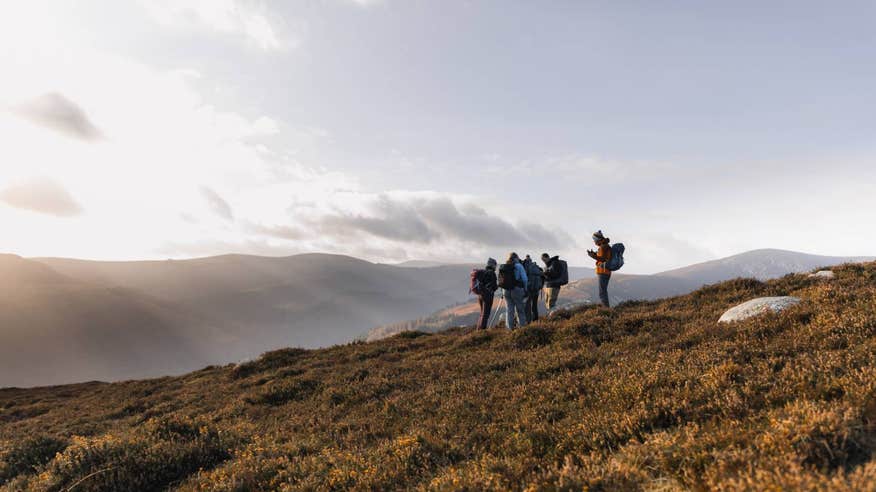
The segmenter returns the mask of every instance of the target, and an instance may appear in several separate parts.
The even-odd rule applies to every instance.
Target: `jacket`
[[[547,261],[545,271],[544,269],[545,286],[551,288],[560,287],[560,278],[562,274],[558,256],[554,256]]]
[[[528,278],[525,267],[523,265],[520,261],[515,261],[515,278],[517,281],[522,283],[523,288],[528,285]]]
[[[495,270],[491,269],[485,269],[482,277],[483,281],[483,295],[490,297],[493,296],[495,291],[498,290],[497,277]]]
[[[595,255],[590,255],[596,262],[596,275],[611,275],[612,271],[606,268],[606,263],[611,259],[612,251],[608,241],[605,241],[599,245],[598,249]]]

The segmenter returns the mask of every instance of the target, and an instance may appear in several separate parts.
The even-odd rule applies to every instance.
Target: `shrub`
[[[256,395],[248,399],[249,403],[258,404],[280,405],[292,401],[301,401],[313,395],[320,386],[318,381],[303,379],[293,379],[291,380],[281,380],[274,383],[269,386]]]
[[[521,350],[533,349],[547,345],[551,342],[552,332],[541,326],[526,326],[512,331],[511,341],[514,347]]]
[[[44,435],[26,437],[20,441],[15,443],[8,449],[4,451],[0,448],[0,484],[15,477],[20,474],[33,471],[44,465],[67,446],[66,440]]]

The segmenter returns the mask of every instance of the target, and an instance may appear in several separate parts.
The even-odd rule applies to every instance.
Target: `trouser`
[[[486,329],[490,318],[494,296],[491,294],[485,295],[478,296],[478,301],[480,308],[480,316],[478,320],[477,327],[480,329]]]
[[[527,293],[528,296],[525,301],[525,312],[530,323],[539,319],[539,312],[538,305],[540,290],[534,290]]]
[[[506,303],[506,326],[510,329],[514,329],[514,319],[516,314],[517,326],[521,327],[527,324],[527,318],[523,298],[524,300],[525,290],[521,287],[509,290],[505,290],[504,296]]]
[[[551,310],[556,306],[560,290],[559,286],[555,287],[544,287],[545,297],[545,306],[547,310]]]
[[[602,305],[606,307],[610,307],[610,303],[607,289],[611,278],[611,274],[598,274],[599,286],[599,297]]]

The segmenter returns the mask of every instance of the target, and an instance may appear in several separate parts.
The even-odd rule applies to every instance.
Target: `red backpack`
[[[484,269],[473,269],[470,275],[470,290],[469,292],[479,296],[483,294],[482,283],[481,279],[484,272]]]

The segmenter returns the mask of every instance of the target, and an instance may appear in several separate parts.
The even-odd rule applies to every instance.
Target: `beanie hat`
[[[493,259],[494,258],[490,258],[487,260],[486,267],[489,268],[495,269],[495,268],[497,265],[497,260]]]
[[[592,237],[594,241],[600,241],[605,239],[605,238],[601,230],[598,230],[598,231],[594,233]]]

